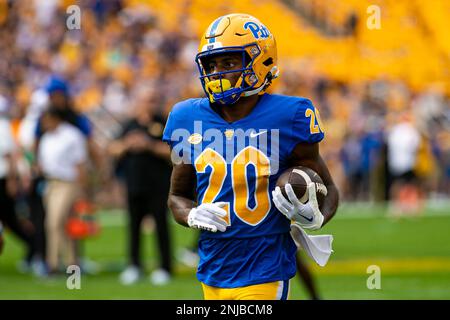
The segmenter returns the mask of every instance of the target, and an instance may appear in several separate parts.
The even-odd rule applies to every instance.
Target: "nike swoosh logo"
[[[298,214],[309,222],[312,222],[313,221],[313,217],[309,218],[301,214]]]
[[[258,136],[267,132],[267,130],[263,130],[265,131],[260,131],[262,132],[257,133],[254,131],[250,133],[250,138],[253,138]]]

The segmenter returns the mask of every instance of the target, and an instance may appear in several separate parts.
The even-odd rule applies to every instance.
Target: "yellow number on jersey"
[[[227,172],[227,168],[225,159],[218,153],[212,149],[208,148],[203,151],[195,161],[195,165],[196,171],[200,173],[205,173],[206,167],[210,166],[212,170],[210,176],[208,187],[205,191],[202,201],[202,203],[212,203],[215,199],[219,193],[224,183]],[[224,208],[228,213],[224,220],[230,225],[229,208],[229,204],[228,202]]]
[[[253,147],[249,146],[244,149],[233,159],[232,166],[232,181],[234,196],[234,211],[239,218],[250,225],[256,225],[264,219],[269,212],[271,204],[270,205],[269,191],[270,161],[264,153]],[[252,164],[255,168],[256,175],[255,200],[256,204],[255,208],[251,209],[248,206],[248,202],[251,196],[249,192],[248,181],[246,177],[246,169],[249,164]]]
[[[305,114],[306,117],[310,118],[310,133],[313,134],[323,132],[322,128],[323,128],[320,117],[319,111],[316,109],[308,109],[310,108],[306,109]],[[317,119],[317,125],[316,122],[316,117]]]
[[[270,210],[270,200],[268,187],[270,172],[270,161],[264,153],[253,147],[250,146],[245,148],[233,159],[231,167],[231,176],[234,200],[234,211],[239,218],[246,223],[255,226],[264,219]],[[225,159],[217,152],[207,147],[199,156],[195,162],[196,171],[203,174],[209,165],[212,169],[209,179],[209,184],[205,192],[201,203],[213,203],[223,186],[227,172],[227,167]],[[248,183],[246,176],[246,168],[250,163],[255,167],[256,177],[255,198],[256,206],[252,210],[248,206],[248,202],[250,198]],[[229,208],[229,202],[224,208],[228,214],[225,219],[230,225]]]

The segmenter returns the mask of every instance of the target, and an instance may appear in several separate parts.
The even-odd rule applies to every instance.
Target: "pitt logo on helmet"
[[[256,39],[261,38],[268,38],[270,33],[269,32],[267,28],[265,26],[261,25],[260,26],[254,22],[248,22],[244,24],[244,29],[250,29],[253,35]]]
[[[196,57],[196,62],[199,69],[202,86],[206,94],[212,103],[227,105],[236,103],[241,98],[263,93],[274,79],[278,77],[277,56],[276,42],[274,37],[269,31],[258,19],[246,14],[230,14],[218,18],[212,22],[200,40],[199,51]],[[241,53],[241,68],[219,72],[208,73],[207,62],[212,56]],[[224,76],[230,73],[236,73],[240,74],[237,81],[233,86]]]

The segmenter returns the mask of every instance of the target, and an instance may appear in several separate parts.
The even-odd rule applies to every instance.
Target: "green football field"
[[[428,209],[421,217],[395,219],[389,216],[384,208],[365,205],[342,205],[336,216],[320,233],[334,234],[334,252],[326,266],[321,268],[305,257],[313,273],[320,293],[323,299],[450,299],[450,209],[448,205]],[[152,286],[147,277],[137,284],[130,286],[124,286],[118,283],[118,275],[126,262],[125,256],[126,240],[125,225],[126,221],[122,212],[118,211],[104,212],[99,215],[103,231],[95,238],[84,241],[83,245],[86,258],[98,265],[100,271],[95,275],[81,275],[81,289],[69,290],[66,286],[66,277],[47,279],[38,278],[30,274],[19,273],[16,265],[25,252],[20,243],[6,231],[6,245],[0,259],[0,299],[202,299],[201,288],[195,277],[195,269],[185,266],[176,260],[176,275],[170,284],[160,287]],[[155,241],[151,225],[145,229],[143,253],[145,257],[147,275],[157,266],[158,257],[155,253]],[[195,232],[177,225],[173,222],[172,229],[174,257],[181,247],[191,245],[195,236]],[[371,274],[367,273],[368,267],[374,265],[380,268],[380,289],[369,290],[366,285]],[[291,280],[291,299],[308,299],[307,294],[298,277]]]

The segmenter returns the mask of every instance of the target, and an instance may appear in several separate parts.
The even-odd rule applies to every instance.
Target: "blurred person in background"
[[[43,201],[45,181],[41,171],[38,167],[36,160],[41,138],[45,131],[42,124],[42,115],[50,107],[60,110],[60,114],[66,122],[71,124],[75,127],[90,141],[92,136],[92,129],[88,118],[84,115],[75,111],[71,97],[68,83],[62,78],[56,75],[50,75],[44,85],[33,92],[27,111],[21,123],[19,131],[19,140],[24,151],[25,156],[31,167],[31,180],[28,192],[28,202],[31,221],[35,230],[34,235],[34,242],[36,249],[36,254],[32,266],[33,272],[38,275],[45,275],[47,271],[45,266],[46,256],[46,252],[45,211]],[[92,142],[91,141],[89,150],[98,158]]]
[[[31,234],[23,226],[17,215],[15,207],[15,199],[18,188],[18,172],[15,161],[16,146],[13,137],[10,122],[6,115],[8,110],[6,99],[0,95],[0,183],[0,221],[26,245],[27,251],[23,264],[27,265],[31,264],[32,259],[34,255],[34,245]]]
[[[362,150],[360,132],[348,132],[345,137],[345,141],[340,150],[340,160],[343,166],[346,179],[344,195],[350,201],[356,201],[361,200],[361,195],[364,190],[362,175],[363,177],[362,164]]]
[[[437,181],[437,194],[434,196],[439,199],[445,199],[446,195],[450,189],[450,130],[444,127],[439,129],[434,138],[432,142],[433,154],[435,155],[437,163],[439,166]],[[450,118],[447,120],[450,121]]]
[[[70,95],[70,89],[67,81],[58,76],[52,75],[45,86],[45,91],[47,95],[46,102],[41,113],[50,106],[55,109],[59,110],[63,120],[75,127],[88,139],[92,136],[92,128],[88,117],[81,113],[76,111]],[[35,140],[37,144],[44,131],[41,122],[41,118],[39,118],[35,128]]]
[[[412,106],[413,111],[419,121],[418,127],[422,133],[422,143],[418,155],[418,159],[416,169],[417,174],[424,180],[426,189],[429,190],[429,197],[434,200],[433,203],[446,198],[450,189],[450,151],[450,100],[445,94],[442,85],[433,84],[423,93],[417,95],[413,101]]]
[[[88,160],[92,160],[99,178],[103,182],[106,176],[106,168],[103,163],[103,159],[100,155],[99,149],[94,140],[93,133],[93,129],[89,118],[84,114],[76,110],[72,98],[68,81],[61,77],[56,75],[51,75],[48,80],[44,88],[36,93],[40,95],[40,106],[30,110],[35,115],[31,116],[35,118],[37,113],[39,115],[34,127],[34,144],[33,149],[38,151],[41,138],[45,131],[42,124],[42,118],[41,114],[50,107],[58,110],[64,122],[70,124],[80,132],[86,140],[88,155]],[[40,226],[44,226],[44,216],[46,214],[41,211],[40,204],[43,191],[44,180],[39,171],[34,176],[36,176],[34,187],[32,194],[35,207],[36,225]],[[84,271],[89,272],[95,272],[96,266],[88,260],[83,258],[80,262]],[[90,202],[92,193],[86,191],[86,200]],[[45,243],[40,236],[37,243]],[[76,251],[81,249],[76,244]],[[39,226],[37,230],[42,230]],[[80,251],[77,255],[81,255]],[[90,186],[87,183],[86,187]]]
[[[167,212],[167,201],[171,171],[169,147],[161,141],[165,121],[162,116],[158,115],[155,110],[156,104],[153,97],[139,98],[134,117],[124,124],[123,129],[116,140],[110,144],[109,151],[118,161],[124,180],[127,196],[128,218],[128,259],[129,265],[120,275],[120,283],[127,285],[137,282],[143,276],[144,268],[141,257],[141,227],[143,219],[147,214],[151,214],[155,221],[158,240],[158,247],[161,260],[161,268],[154,270],[151,275],[150,281],[156,285],[162,285],[170,281],[172,273],[171,239],[170,240]]]
[[[417,214],[420,210],[420,195],[419,182],[415,170],[421,139],[420,133],[413,123],[412,115],[405,110],[400,116],[399,121],[392,126],[387,135],[387,157],[388,167],[392,182],[390,189],[391,199],[393,202],[393,215],[401,215],[405,213]]]
[[[44,186],[44,179],[37,167],[35,152],[36,127],[40,117],[48,105],[48,93],[45,88],[39,88],[32,93],[25,114],[20,123],[18,131],[18,141],[22,150],[23,156],[29,168],[28,177],[25,178],[24,189],[28,206],[29,217],[34,230],[33,236],[33,240],[36,251],[31,265],[29,266],[34,274],[41,276],[46,274],[46,268],[45,259],[46,255],[45,251],[46,245],[44,220],[46,216],[42,199]]]
[[[83,191],[86,187],[86,168],[87,154],[86,139],[76,127],[65,121],[64,113],[59,109],[51,107],[41,116],[41,124],[44,131],[38,147],[38,165],[46,180],[46,185],[44,195],[44,202],[46,213],[45,223],[47,242],[47,263],[50,275],[59,273],[60,262],[64,261],[65,266],[78,263],[74,241],[68,238],[65,228],[66,223],[76,200],[83,197]],[[60,256],[67,255],[66,259],[60,261]]]

